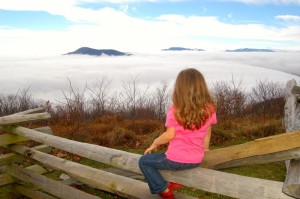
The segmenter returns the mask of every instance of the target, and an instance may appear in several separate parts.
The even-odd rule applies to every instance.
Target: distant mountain
[[[171,47],[167,49],[161,49],[164,51],[205,51],[202,49],[196,49],[198,48],[193,49],[189,48],[177,47]]]
[[[245,48],[241,48],[243,49],[228,50],[224,51],[227,52],[275,52],[274,50],[266,49],[259,49]]]
[[[70,52],[63,55],[67,55],[78,54],[84,55],[101,56],[101,55],[114,56],[128,56],[132,54],[121,52],[116,50],[110,49],[95,49],[87,47],[82,47],[73,52]]]

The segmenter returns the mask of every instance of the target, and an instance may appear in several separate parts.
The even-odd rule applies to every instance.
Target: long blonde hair
[[[178,123],[186,129],[193,130],[201,128],[207,120],[215,111],[216,104],[207,87],[207,85],[203,76],[199,71],[193,68],[190,68],[183,70],[178,74],[174,87],[172,98],[173,104],[175,107],[175,117]]]

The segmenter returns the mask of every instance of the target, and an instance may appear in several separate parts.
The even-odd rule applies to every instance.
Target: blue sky
[[[86,46],[99,49],[114,49],[122,51],[131,52],[158,51],[173,46],[178,46],[190,48],[200,48],[209,51],[221,51],[226,49],[247,48],[259,48],[279,50],[300,50],[300,0],[0,0],[0,55],[57,55],[75,50],[80,47]]]

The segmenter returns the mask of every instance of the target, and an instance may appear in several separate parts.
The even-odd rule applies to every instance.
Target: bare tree
[[[110,99],[111,85],[112,79],[110,79],[106,76],[101,77],[103,78],[97,80],[92,86],[93,87],[88,88],[91,93],[91,102],[92,114],[94,117],[103,116],[107,111],[108,106],[111,106],[112,101],[111,100],[113,99]]]
[[[68,78],[70,88],[68,96],[63,90],[63,94],[65,102],[59,102],[60,105],[57,106],[58,112],[63,115],[61,117],[66,119],[68,125],[75,125],[79,126],[80,124],[85,118],[87,112],[86,109],[86,103],[85,94],[87,86],[86,85],[81,93],[77,88],[76,92],[73,87],[70,79]]]
[[[124,109],[129,111],[128,115],[130,119],[131,118],[135,119],[137,116],[137,111],[138,107],[140,109],[145,107],[145,103],[147,100],[147,93],[149,88],[149,84],[146,88],[141,88],[140,83],[137,74],[134,78],[132,75],[129,75],[129,80],[127,81],[123,81],[122,83],[123,91],[120,95],[122,100]]]
[[[37,106],[37,105],[32,98],[31,94],[29,92],[29,88],[23,90],[19,93],[18,98],[19,110],[17,111],[24,111],[34,107]]]
[[[154,104],[156,112],[157,117],[160,121],[164,121],[166,116],[166,112],[168,107],[170,104],[170,94],[168,90],[169,85],[168,82],[164,81],[161,81],[159,86],[157,87],[155,92],[154,95]]]
[[[120,94],[119,96],[117,92],[115,92],[111,94],[110,95],[107,102],[107,113],[109,114],[120,113],[124,110],[123,109],[120,102],[121,101],[120,98]]]

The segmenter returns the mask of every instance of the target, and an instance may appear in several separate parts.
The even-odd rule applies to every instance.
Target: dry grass
[[[151,137],[153,133],[157,131],[163,127],[163,123],[158,121],[150,120],[127,120],[117,115],[113,116],[107,116],[96,118],[98,119],[83,122],[79,125],[74,124],[72,125],[65,125],[65,123],[56,124],[51,126],[55,134],[55,135],[79,141],[84,142],[101,145],[102,146],[113,147],[120,146],[137,148],[144,144],[145,141],[147,141],[149,136]]]
[[[267,118],[253,117],[251,118],[242,118],[231,120],[219,121],[217,125],[213,126],[212,141],[211,139],[212,145],[227,145],[231,143],[235,144],[238,143],[242,143],[260,138],[274,135],[286,132],[283,125],[282,119]]]
[[[163,123],[158,121],[152,120],[136,120],[134,121],[127,121],[125,125],[125,129],[126,128],[136,133],[136,134],[143,135],[148,135],[158,130],[159,129],[163,128]]]
[[[83,122],[79,125],[73,125],[57,124],[51,126],[56,135],[79,141],[110,147],[145,148],[151,144],[155,138],[159,136],[165,129],[163,122],[152,120],[129,120],[117,115],[109,115],[111,116],[98,117],[97,119]],[[281,119],[254,117],[243,117],[245,118],[240,118],[228,120],[219,120],[217,124],[213,126],[211,143],[212,147],[227,146],[234,144],[238,144],[264,137],[280,134],[285,132]]]
[[[124,128],[118,127],[116,127],[110,132],[106,134],[105,139],[107,141],[107,145],[110,146],[117,146],[134,147],[137,145],[138,139],[137,135],[132,131]]]

